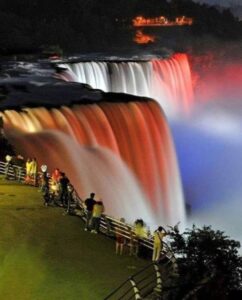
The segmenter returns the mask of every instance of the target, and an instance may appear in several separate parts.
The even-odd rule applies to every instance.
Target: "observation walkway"
[[[103,299],[118,285],[147,264],[147,261],[126,255],[120,256],[115,255],[115,244],[112,239],[108,239],[103,235],[92,235],[84,230],[84,223],[77,217],[72,217],[66,214],[62,207],[47,207],[43,205],[42,195],[37,188],[12,181],[7,181],[0,177],[0,299],[13,300],[11,299],[25,300],[64,299],[62,300],[83,299],[93,300]]]
[[[124,256],[124,260],[120,264],[115,261],[111,264],[114,246],[114,240],[117,232],[125,238],[127,242],[126,248],[126,255],[130,254],[130,249],[135,241],[139,244],[140,251],[150,260],[153,248],[153,237],[151,236],[137,240],[131,225],[123,223],[116,219],[103,214],[101,218],[100,230],[102,234],[100,238],[92,240],[88,231],[84,233],[83,223],[79,220],[86,221],[86,212],[83,202],[79,197],[75,190],[72,190],[71,197],[68,197],[68,204],[65,210],[59,207],[59,198],[54,197],[49,205],[44,206],[43,195],[34,185],[38,184],[41,173],[36,174],[36,179],[28,183],[32,185],[25,185],[25,169],[11,164],[10,168],[5,163],[0,161],[0,174],[4,174],[0,181],[0,191],[2,187],[7,186],[9,190],[16,191],[12,194],[4,192],[0,192],[0,217],[1,219],[1,208],[5,208],[6,203],[9,210],[20,211],[17,218],[21,220],[21,211],[34,211],[30,218],[28,218],[23,222],[34,228],[31,235],[42,237],[42,239],[36,253],[42,249],[41,245],[44,241],[44,253],[41,259],[45,260],[45,251],[47,255],[46,262],[49,262],[48,253],[48,249],[53,249],[53,259],[55,259],[54,253],[57,253],[59,260],[58,270],[63,265],[63,277],[65,277],[65,253],[73,249],[73,257],[68,257],[67,262],[79,263],[79,259],[84,261],[84,267],[89,266],[84,271],[86,275],[90,275],[91,280],[84,277],[84,282],[87,281],[83,296],[79,288],[80,282],[75,283],[73,289],[71,284],[73,283],[69,276],[63,279],[64,283],[71,287],[71,294],[70,299],[75,296],[72,292],[76,291],[80,295],[89,299],[106,299],[104,300],[119,299],[126,300],[136,299],[160,299],[163,290],[164,282],[166,286],[172,274],[176,273],[176,260],[170,248],[164,242],[164,248],[161,254],[161,259],[159,264],[132,257]],[[77,229],[73,229],[67,227],[66,221],[63,221],[63,217],[72,215],[77,216],[75,225]],[[109,250],[100,248],[100,244],[108,241],[105,236],[111,238],[109,240],[113,245]],[[20,201],[15,202],[8,198],[20,196]],[[75,273],[81,274],[78,269],[70,267],[73,271],[73,279]],[[110,281],[109,275],[116,269],[115,276]],[[54,211],[58,213],[58,220],[56,220],[57,215],[51,213],[51,208],[55,208]],[[120,280],[120,275],[126,274],[125,280]],[[99,285],[99,281],[105,279],[105,285]],[[109,293],[104,294],[110,282]],[[45,237],[51,245],[45,245]],[[95,272],[97,266],[97,262],[99,262],[98,272]],[[75,230],[75,238],[70,237]],[[60,295],[57,288],[56,297]],[[60,288],[67,290],[62,284]],[[36,226],[36,220],[41,226]],[[48,287],[49,280],[45,280]],[[0,298],[1,296],[1,282],[0,284]],[[36,298],[34,295],[34,299],[46,299],[44,298]],[[33,240],[28,237],[28,242]],[[5,176],[10,180],[4,180]],[[62,239],[65,242],[59,244]],[[66,295],[63,299],[69,299]],[[15,241],[14,235],[11,240]],[[33,299],[25,297],[22,299]],[[18,178],[18,182],[13,180]],[[41,221],[37,219],[41,216]],[[116,279],[119,284],[115,283]],[[106,296],[103,298],[102,293]],[[91,256],[86,254],[94,254]],[[43,266],[43,262],[39,263]]]

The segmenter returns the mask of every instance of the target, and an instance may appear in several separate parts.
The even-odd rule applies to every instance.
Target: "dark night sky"
[[[236,5],[242,5],[242,0],[192,0],[195,2],[208,3],[206,4],[217,5],[225,6]]]
[[[222,7],[230,7],[233,14],[241,20],[242,20],[242,0],[193,0],[194,2],[205,3],[211,5],[218,5]]]

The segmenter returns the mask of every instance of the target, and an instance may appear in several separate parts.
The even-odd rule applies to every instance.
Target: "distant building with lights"
[[[193,19],[185,16],[176,17],[175,21],[167,20],[169,19],[164,16],[161,16],[153,18],[145,18],[141,16],[138,16],[132,20],[134,28],[135,27],[140,27],[151,26],[149,27],[158,26],[191,26],[193,23]]]
[[[134,40],[135,43],[140,44],[144,44],[153,43],[155,41],[155,37],[151,35],[145,34],[140,30],[137,30],[136,34],[133,40]]]

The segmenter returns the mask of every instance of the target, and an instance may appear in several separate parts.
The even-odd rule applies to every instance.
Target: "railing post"
[[[103,215],[102,218],[105,222],[106,224],[106,234],[108,237],[111,233],[111,224],[107,216],[105,215]]]
[[[154,267],[156,275],[156,288],[155,286],[154,291],[160,294],[161,294],[162,290],[162,281],[161,274],[159,268],[159,266],[158,265],[154,263]]]
[[[142,299],[140,293],[140,292],[137,286],[135,281],[134,281],[133,277],[130,277],[129,280],[133,288],[134,292],[135,300],[139,300]]]

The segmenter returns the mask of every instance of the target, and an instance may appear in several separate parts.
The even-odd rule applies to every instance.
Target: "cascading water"
[[[153,59],[149,61],[131,62],[126,61],[90,62],[60,64],[69,70],[54,75],[67,81],[82,81],[102,90],[137,94],[158,99],[167,116],[173,133],[180,164],[186,202],[191,206],[192,213],[188,221],[197,224],[210,224],[226,231],[242,241],[241,232],[241,181],[242,163],[240,157],[242,151],[241,132],[242,125],[241,118],[241,78],[242,62],[234,59],[230,62],[215,60],[216,56],[196,57],[188,57],[193,67],[192,80],[187,55],[179,54],[165,60]],[[160,224],[174,223],[184,217],[179,174],[172,175],[170,166],[166,165],[167,154],[169,163],[173,161],[163,138],[152,148],[147,141],[155,139],[166,132],[163,127],[165,122],[158,111],[156,117],[150,114],[143,118],[136,108],[126,112],[126,104],[111,103],[110,111],[103,113],[111,126],[98,125],[104,116],[99,109],[89,112],[90,123],[86,121],[87,117],[76,117],[76,113],[66,108],[49,110],[43,109],[25,110],[29,113],[4,113],[8,135],[15,135],[14,141],[27,156],[32,156],[34,152],[41,162],[48,162],[51,169],[58,166],[66,171],[83,197],[92,190],[99,191],[100,196],[108,200],[107,210],[115,216],[124,216],[124,210],[129,220],[142,216],[146,220],[152,220]],[[65,105],[70,106],[82,99],[86,103],[93,102],[92,97],[80,96],[79,85],[68,82],[58,81],[58,97],[54,100],[55,105]],[[34,97],[39,94],[38,106],[43,105],[51,106],[53,95],[43,101],[43,97],[49,94],[51,87],[46,91],[31,87]],[[24,93],[25,102],[19,105],[19,94],[22,89],[18,89],[17,93],[11,97],[8,108],[28,107],[30,93]],[[69,99],[68,87],[75,91],[74,102]],[[93,91],[94,102],[100,101],[100,91]],[[128,95],[118,95],[120,101],[127,101]],[[105,94],[108,102],[115,95]],[[192,84],[195,84],[194,102]],[[157,209],[154,213],[155,207],[160,205],[163,209]],[[103,128],[109,132],[103,136]],[[33,66],[28,66],[27,70],[33,70]],[[177,170],[175,159],[173,170]],[[12,73],[16,74],[16,64]],[[0,101],[0,109],[5,108]],[[160,124],[158,130],[156,127],[158,120]],[[118,120],[112,120],[118,114]],[[83,128],[89,128],[88,134]],[[146,153],[153,153],[148,158]],[[152,169],[153,175],[148,176]],[[129,148],[134,143],[133,150]],[[116,133],[122,136],[117,138]],[[174,217],[169,216],[174,213]]]
[[[226,230],[235,237],[242,241],[240,229],[241,225],[241,207],[240,203],[241,187],[241,177],[242,165],[239,153],[242,149],[241,137],[241,76],[242,64],[241,60],[232,59],[230,62],[223,58],[220,62],[216,55],[203,57],[189,57],[193,67],[192,78],[187,56],[183,54],[178,54],[163,60],[155,59],[145,62],[97,62],[91,71],[92,81],[78,74],[91,63],[84,62],[63,65],[68,71],[61,73],[62,79],[87,83],[94,87],[108,91],[116,91],[151,97],[160,103],[166,114],[173,131],[177,151],[180,163],[186,201],[191,206],[192,214],[190,218],[191,223],[202,224],[209,224]],[[98,84],[97,78],[100,81],[97,69],[103,69],[99,72],[105,80],[103,85]]]
[[[189,113],[193,105],[193,94],[192,79],[187,54],[176,54],[171,57],[166,59],[155,59],[145,62],[86,62],[59,64],[59,66],[68,70],[56,75],[63,80],[89,84],[93,88],[102,90],[106,92],[121,92],[144,97],[149,97],[158,101],[169,118],[180,113],[183,115]]]
[[[27,157],[35,155],[41,163],[45,163],[52,169],[58,167],[66,172],[68,176],[73,183],[81,197],[85,197],[93,191],[103,198],[106,208],[106,213],[118,217],[125,217],[129,222],[133,222],[136,218],[142,218],[151,226],[159,224],[174,224],[185,219],[184,205],[179,173],[172,141],[167,123],[158,104],[153,100],[139,102],[115,103],[102,102],[94,104],[76,105],[70,108],[64,106],[59,109],[33,108],[27,108],[22,112],[7,110],[0,114],[4,117],[5,131],[19,151]]]

